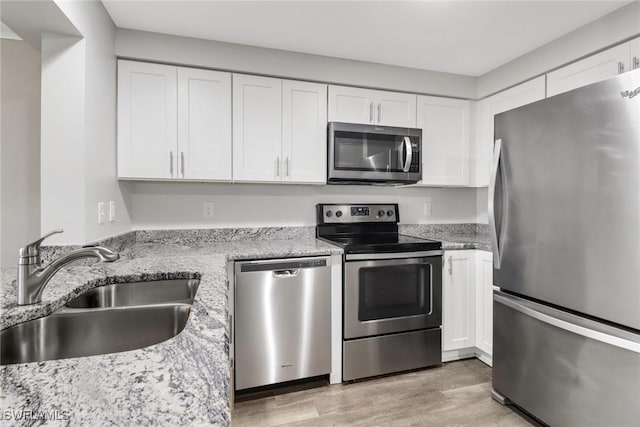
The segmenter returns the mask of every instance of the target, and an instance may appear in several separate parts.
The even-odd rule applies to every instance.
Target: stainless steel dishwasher
[[[331,369],[331,313],[330,302],[331,280],[330,257],[313,257],[241,262],[235,263],[235,389],[240,390],[299,379],[329,374]]]

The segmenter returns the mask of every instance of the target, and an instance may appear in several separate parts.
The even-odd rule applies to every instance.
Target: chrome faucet
[[[41,265],[40,248],[43,241],[48,237],[55,234],[62,233],[63,230],[58,229],[50,232],[44,236],[20,249],[20,255],[18,269],[18,305],[24,305],[37,303],[41,301],[43,291],[46,285],[53,275],[64,266],[74,261],[82,258],[93,257],[98,258],[104,262],[112,262],[119,259],[119,253],[113,251],[107,248],[96,246],[87,246],[68,252],[45,266]]]

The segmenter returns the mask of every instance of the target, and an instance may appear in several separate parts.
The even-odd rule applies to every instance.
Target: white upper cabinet
[[[417,127],[422,128],[422,180],[418,185],[449,186],[464,186],[469,185],[470,118],[470,101],[428,96],[417,96]]]
[[[231,180],[231,75],[227,73],[189,68],[178,68],[178,169],[180,178],[196,180]]]
[[[494,140],[494,116],[500,113],[537,101],[545,98],[545,76],[541,76],[486,98],[477,103],[476,120],[476,159],[475,163],[476,169],[474,174],[475,178],[474,186],[480,187],[489,185],[490,169],[492,159]]]
[[[478,281],[476,287],[476,347],[481,350],[489,356],[492,356],[493,314],[493,260],[491,252],[481,251],[476,251],[476,276]]]
[[[177,67],[120,60],[118,64],[117,135],[117,173],[119,178],[143,178],[164,179],[177,177]]]
[[[326,182],[326,161],[327,85],[245,75],[233,74],[233,178],[237,181],[322,183]]]
[[[475,286],[476,279],[475,262],[475,251],[460,250],[458,251],[448,251],[444,252],[443,291],[443,351],[455,350],[475,347],[475,297],[476,293]]]
[[[630,46],[630,70],[640,69],[640,37],[629,42]]]
[[[320,183],[326,183],[327,153],[326,145],[327,135],[327,86],[321,84],[283,80],[282,85],[283,102],[282,107],[282,155],[284,159],[284,169],[283,180],[293,182]]]
[[[328,99],[328,120],[341,122],[371,124],[379,124],[387,126],[408,127],[416,128],[416,95],[410,94],[365,89],[341,86],[329,86]]]
[[[239,181],[260,181],[264,182],[281,181],[283,174],[283,160],[281,156],[282,136],[282,83],[281,79],[235,74],[233,78],[233,179]]]
[[[332,121],[352,123],[361,123],[368,124],[373,123],[374,117],[374,91],[365,89],[351,87],[337,86],[329,86],[328,91],[328,121]]]
[[[201,180],[231,180],[231,75],[227,73],[131,61],[119,60],[118,65],[118,150],[118,177],[122,179],[178,179]]]
[[[416,128],[416,112],[417,96],[413,94],[400,93],[383,91],[375,91],[374,96],[374,109],[375,123],[387,126],[405,127]]]
[[[547,74],[547,97],[562,93],[583,86],[591,84],[622,73],[631,69],[632,60],[631,55],[631,43],[624,43],[617,46],[568,65]]]

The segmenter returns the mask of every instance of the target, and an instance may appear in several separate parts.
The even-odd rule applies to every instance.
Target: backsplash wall
[[[335,185],[327,186],[271,184],[183,183],[135,182],[130,184],[130,195],[127,205],[134,229],[200,228],[264,226],[312,226],[316,224],[315,207],[316,203],[350,202],[399,203],[401,222],[405,224],[450,223],[478,222],[478,218],[486,218],[486,212],[479,212],[478,194],[486,198],[486,191],[470,188],[442,188]],[[204,218],[204,202],[214,202],[214,218]],[[431,202],[431,216],[424,215],[424,204],[429,198]]]

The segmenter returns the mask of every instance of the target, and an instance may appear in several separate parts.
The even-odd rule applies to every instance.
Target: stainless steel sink
[[[13,326],[0,332],[0,365],[97,355],[137,349],[162,342],[179,334],[185,327],[191,308],[189,304],[159,304],[146,306],[100,309],[62,309],[48,316]]]
[[[178,280],[169,280],[142,282],[120,283],[94,288],[83,293],[67,303],[67,307],[80,308],[121,307],[176,302],[192,304],[198,287],[199,281],[195,279],[180,279]]]
[[[198,279],[184,279],[116,284],[95,288],[83,293],[71,301],[66,306],[45,317],[29,321],[0,331],[0,365],[97,355],[138,349],[165,341],[179,334],[185,327],[199,283]]]

